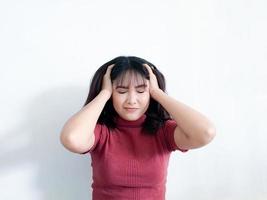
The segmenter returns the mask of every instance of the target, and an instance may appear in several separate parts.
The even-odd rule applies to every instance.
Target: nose
[[[132,105],[137,103],[137,98],[135,93],[133,92],[129,92],[129,93],[127,97],[127,104]]]

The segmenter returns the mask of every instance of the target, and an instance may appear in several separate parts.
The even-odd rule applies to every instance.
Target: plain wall
[[[108,1],[94,0],[58,1],[14,0],[0,2],[0,88],[1,92],[0,103],[1,116],[0,123],[0,200],[7,200],[82,200],[91,199],[91,163],[90,155],[80,155],[69,152],[60,144],[59,137],[61,129],[68,118],[81,108],[87,97],[90,80],[97,68],[118,55],[132,55],[144,58],[156,65],[165,75],[167,82],[167,90],[169,95],[203,113],[213,121],[217,129],[217,135],[210,145],[184,153],[176,151],[172,153],[168,170],[166,200],[182,199],[191,200],[267,200],[267,130],[266,126],[267,112],[267,36],[267,2],[263,0],[206,0],[202,1],[194,0],[183,1],[179,0],[140,0],[130,1],[118,0]]]

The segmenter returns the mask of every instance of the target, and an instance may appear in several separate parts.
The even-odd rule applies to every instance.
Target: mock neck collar
[[[117,126],[132,127],[141,127],[143,124],[146,118],[146,115],[145,114],[143,115],[138,119],[133,121],[129,121],[124,119],[119,116],[118,115],[115,119],[115,122]]]

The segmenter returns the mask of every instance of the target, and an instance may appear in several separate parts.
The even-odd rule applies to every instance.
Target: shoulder
[[[177,125],[176,121],[172,119],[169,119],[165,121],[162,127],[164,131],[171,132],[175,130],[173,129],[175,129]]]

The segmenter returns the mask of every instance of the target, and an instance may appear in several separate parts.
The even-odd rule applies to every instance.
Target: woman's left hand
[[[149,88],[151,96],[153,97],[153,94],[157,91],[162,90],[159,87],[156,75],[153,72],[151,68],[148,64],[143,64],[144,68],[145,66],[147,70],[148,70],[150,79],[149,82]]]

